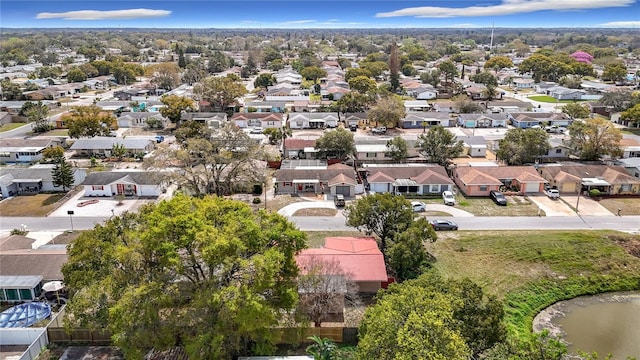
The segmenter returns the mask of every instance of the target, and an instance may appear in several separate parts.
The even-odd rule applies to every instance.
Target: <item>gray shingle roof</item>
[[[96,172],[88,174],[82,184],[83,185],[105,185],[120,181],[121,182],[129,182],[141,185],[159,185],[162,181],[160,174],[154,172],[138,171],[131,171],[121,172]]]
[[[126,150],[144,150],[153,141],[147,138],[127,138],[105,137],[96,137],[92,138],[83,138],[76,140],[70,148],[72,150],[111,150],[114,144],[122,144]]]

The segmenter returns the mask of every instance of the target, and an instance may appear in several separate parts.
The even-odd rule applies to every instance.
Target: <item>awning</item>
[[[604,179],[594,178],[583,178],[582,181],[582,185],[585,186],[609,186],[612,184],[610,184],[606,181]]]
[[[304,150],[305,153],[316,153],[319,151],[313,147],[305,147]]]
[[[42,181],[42,179],[14,179],[13,178],[12,183],[37,183]]]
[[[418,186],[418,185],[414,180],[408,179],[396,179],[392,184],[392,185],[397,187],[400,186]]]
[[[292,183],[297,184],[304,183],[302,184],[309,183],[317,183],[321,182],[317,179],[295,179],[297,180],[293,180]]]

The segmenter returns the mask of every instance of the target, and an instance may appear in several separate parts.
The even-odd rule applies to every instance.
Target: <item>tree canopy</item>
[[[620,146],[620,140],[623,138],[621,132],[608,120],[600,118],[595,118],[582,121],[575,121],[570,125],[568,129],[570,137],[569,144],[574,154],[585,160],[598,160],[607,155],[615,158],[622,155],[622,150]]]
[[[457,140],[455,135],[444,127],[438,125],[430,128],[428,134],[420,134],[416,143],[416,148],[418,149],[419,153],[426,157],[429,161],[443,166],[447,166],[453,158],[458,157],[462,152],[464,145],[462,140]]]
[[[375,106],[370,109],[367,113],[367,117],[370,122],[374,122],[380,125],[383,125],[387,127],[394,127],[398,126],[400,120],[406,116],[404,104],[400,97],[391,94],[382,98],[377,101]]]
[[[393,161],[398,162],[402,161],[406,159],[408,155],[408,145],[406,140],[400,136],[396,136],[387,142],[387,154]]]
[[[81,106],[75,107],[71,113],[64,118],[68,127],[68,135],[72,138],[103,136],[109,136],[111,132],[117,128],[117,123],[116,119],[112,114],[105,112],[99,107],[95,105],[89,106]]]
[[[196,108],[195,103],[190,98],[176,95],[167,95],[160,98],[161,102],[167,106],[160,108],[161,115],[169,119],[172,123],[180,124],[182,113],[185,111],[194,111]]]
[[[247,90],[243,84],[229,77],[207,77],[194,87],[194,93],[200,95],[203,99],[208,101],[217,109],[221,111],[226,111],[227,107],[239,98],[247,93]]]
[[[510,165],[521,165],[527,163],[532,163],[540,157],[546,154],[550,148],[548,140],[548,134],[542,128],[530,128],[528,129],[516,128],[508,130],[504,138],[499,141],[499,148],[496,153],[497,158],[504,161]]]
[[[590,112],[588,108],[580,103],[576,102],[574,103],[569,103],[562,107],[562,112],[566,114],[573,119],[583,119],[588,117]]]
[[[494,56],[487,60],[484,66],[485,69],[492,69],[498,71],[504,68],[510,68],[514,65],[511,59],[505,56]]]
[[[638,104],[637,104],[625,111],[621,114],[621,119],[625,121],[628,121],[635,124],[636,128],[640,122],[640,103]]]
[[[355,155],[355,143],[353,134],[348,130],[340,127],[326,132],[315,141],[315,149],[318,150],[320,156],[325,157],[334,157],[342,160],[346,159],[351,155]]]
[[[127,213],[109,220],[84,233],[69,246],[69,259],[62,269],[66,283],[72,295],[67,306],[68,320],[72,325],[93,328],[106,328],[111,332],[114,344],[121,348],[128,358],[140,359],[149,348],[161,350],[182,345],[191,358],[228,358],[255,353],[268,354],[274,350],[274,332],[270,329],[277,325],[282,311],[294,308],[297,298],[296,280],[298,269],[293,256],[305,246],[305,234],[277,213],[255,212],[245,203],[217,197],[196,198],[178,195],[170,200],[144,206],[138,213]]]

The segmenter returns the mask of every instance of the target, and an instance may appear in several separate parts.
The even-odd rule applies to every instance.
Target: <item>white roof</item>
[[[384,152],[388,150],[388,148],[386,144],[357,144],[355,145],[357,153],[358,152]]]

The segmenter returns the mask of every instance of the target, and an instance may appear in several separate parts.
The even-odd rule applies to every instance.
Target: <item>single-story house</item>
[[[349,197],[355,196],[355,188],[358,183],[354,169],[349,165],[339,164],[306,167],[280,168],[276,174],[276,194],[294,194],[307,192],[319,194],[329,194],[334,196],[340,194]]]
[[[261,127],[265,129],[268,128],[281,128],[283,125],[283,114],[279,113],[259,113],[236,113],[231,117],[231,121],[239,128],[244,128]]]
[[[616,165],[618,165],[624,168],[628,173],[637,178],[640,178],[640,157],[635,157],[637,158],[629,158],[619,159],[615,161]]]
[[[520,90],[525,89],[529,89],[533,88],[535,84],[535,80],[533,79],[521,78],[517,78],[512,81],[516,89]]]
[[[149,93],[149,91],[145,89],[130,88],[125,90],[115,91],[113,94],[114,97],[121,101],[128,101],[132,100],[132,97],[141,96],[143,96]]]
[[[360,170],[366,186],[370,191],[379,192],[390,192],[396,194],[410,194],[429,195],[440,194],[444,191],[452,189],[454,183],[448,176],[446,171],[443,166],[432,164],[363,164]]]
[[[286,138],[283,143],[283,157],[287,159],[295,158],[302,159],[314,159],[316,154],[315,145],[316,139]]]
[[[467,196],[488,196],[491,190],[500,191],[503,187],[519,193],[537,193],[542,192],[547,181],[537,173],[533,166],[463,166],[454,169],[454,180],[459,189]]]
[[[429,111],[431,108],[431,103],[430,105],[427,101],[421,100],[405,100],[404,102],[405,112],[420,112]]]
[[[330,112],[304,112],[302,113],[290,113],[288,119],[288,124],[291,129],[305,129],[312,128],[310,129],[325,128],[335,128],[338,124],[338,114]]]
[[[158,112],[122,112],[117,119],[117,123],[119,128],[140,128],[147,127],[147,119],[155,119],[161,122],[163,129],[167,125],[169,120],[164,117]]]
[[[364,126],[368,124],[368,121],[367,114],[363,112],[359,112],[361,113],[344,113],[342,116],[344,122],[346,126],[356,125],[357,126]]]
[[[547,94],[547,90],[556,86],[558,85],[554,82],[540,82],[535,84],[535,89],[536,93],[543,94]]]
[[[28,168],[21,168],[5,167],[0,169],[0,192],[4,198],[17,195],[26,195],[37,194],[41,192],[63,191],[62,186],[54,186],[52,172],[54,164],[38,164]],[[86,169],[80,168],[73,168],[73,176],[74,180],[72,186],[77,186],[85,179],[86,173]]]
[[[566,127],[571,124],[572,120],[569,116],[563,113],[535,112],[510,112],[512,113],[507,113],[512,125],[517,128],[529,128],[533,126],[539,126],[543,125],[554,126],[561,126]]]
[[[562,193],[578,193],[579,190],[588,191],[592,189],[599,189],[602,193],[610,195],[635,194],[640,194],[640,180],[629,173],[625,168],[620,166],[600,165],[580,165],[556,165],[540,166],[537,171],[548,181],[550,186],[557,189]]]
[[[102,80],[95,78],[93,79],[89,79],[85,81],[81,83],[85,85],[90,89],[95,90],[107,89],[110,85],[110,81],[106,79]]]
[[[462,140],[464,144],[464,148],[463,153],[459,156],[482,157],[486,157],[487,143],[484,137],[480,136],[458,136],[456,140]]]
[[[446,113],[426,111],[419,111],[417,112],[407,112],[405,117],[400,120],[400,127],[407,129],[414,128],[425,128],[423,127],[429,128],[433,126],[437,126],[450,127],[450,115]]]
[[[558,100],[578,100],[582,98],[582,96],[586,94],[585,90],[572,89],[561,86],[555,86],[547,89],[546,92],[548,95]]]
[[[92,138],[82,138],[78,139],[71,145],[70,150],[74,150],[78,154],[82,156],[88,156],[97,155],[109,157],[114,145],[118,144],[123,146],[127,154],[131,155],[142,154],[146,154],[152,151],[155,147],[156,142],[148,137],[142,138],[128,137],[124,138],[114,137],[96,137]]]
[[[351,280],[355,282],[361,293],[375,293],[383,287],[389,280],[387,273],[383,255],[379,249],[375,239],[371,238],[339,237],[326,237],[324,246],[320,248],[311,248],[302,250],[296,257],[296,261],[300,270],[301,274],[306,274],[314,264],[314,261],[321,261],[332,264],[335,263],[339,264],[341,273],[335,275],[344,275],[349,276]]]
[[[457,124],[463,127],[470,128],[478,128],[501,127],[506,127],[508,118],[506,114],[500,113],[493,113],[491,114],[462,114],[458,115],[457,120]]]
[[[2,264],[2,277],[10,277],[37,276],[42,282],[63,280],[62,267],[68,259],[66,248],[54,245],[44,245],[34,249],[33,246],[34,240],[30,238],[17,235],[13,235],[1,240],[0,241],[0,264]],[[8,284],[0,285],[4,288]],[[27,296],[22,296],[25,301]]]
[[[113,171],[109,172],[94,172],[87,175],[83,182],[85,196],[90,197],[109,197],[118,195],[144,197],[158,197],[162,192],[162,178],[158,173],[143,171]]]
[[[451,113],[455,112],[454,107],[455,109],[455,105],[454,102],[450,101],[439,101],[441,102],[436,102],[432,104],[432,108],[436,111],[442,113]]]
[[[30,138],[26,139],[18,138],[7,138],[5,139],[0,139],[0,163],[26,163],[37,162],[43,159],[42,153],[46,148],[65,145],[61,139],[55,138]]]
[[[389,153],[389,149],[386,143],[378,143],[376,144],[355,144],[356,152],[356,159],[361,162],[374,162],[382,160],[391,160]]]
[[[554,160],[563,159],[568,159],[571,153],[571,150],[569,146],[565,144],[565,143],[562,139],[554,138],[549,138],[548,141],[550,145],[550,149],[548,150],[547,154],[543,155],[542,158],[549,159],[556,159]]]
[[[181,121],[188,121],[192,120],[196,122],[204,124],[210,128],[220,128],[228,122],[228,115],[223,112],[188,112],[181,114]]]

